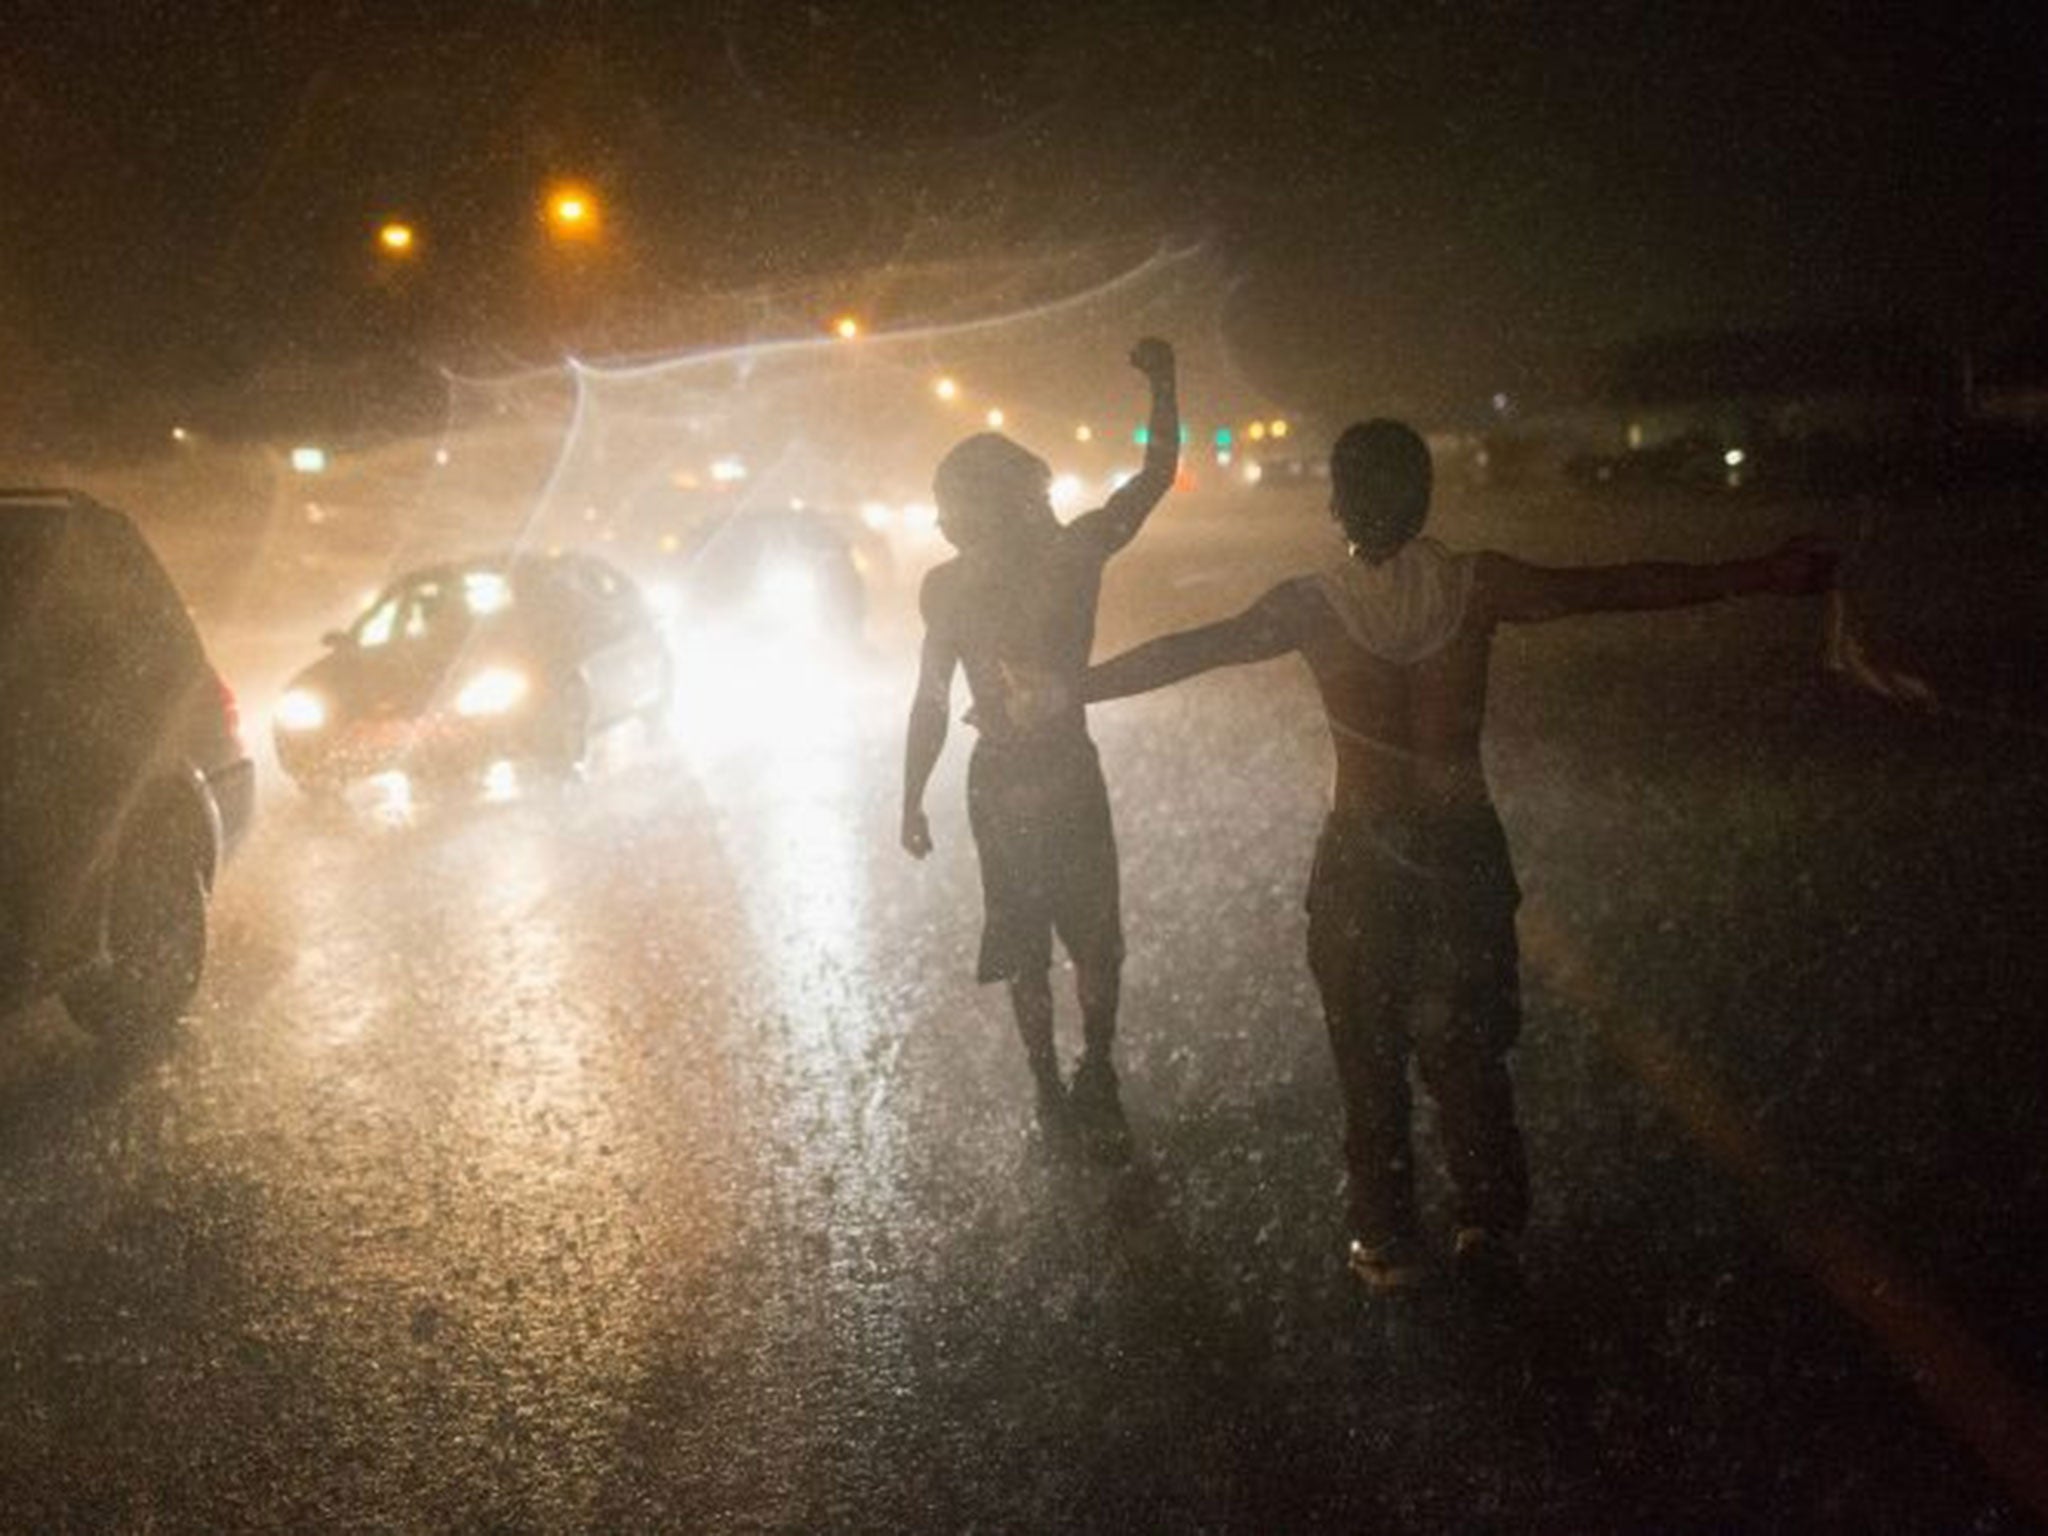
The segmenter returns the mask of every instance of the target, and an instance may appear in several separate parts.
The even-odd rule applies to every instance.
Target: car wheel
[[[130,840],[123,848],[107,900],[105,955],[91,973],[64,993],[67,1006],[81,1025],[105,1037],[136,1037],[165,1029],[178,1020],[197,992],[207,946],[206,890],[199,858],[181,838],[161,833]]]

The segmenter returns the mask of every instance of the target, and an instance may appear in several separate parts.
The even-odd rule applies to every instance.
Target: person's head
[[[1391,556],[1423,529],[1433,485],[1429,450],[1419,435],[1400,421],[1377,419],[1347,427],[1337,440],[1330,459],[1331,509],[1351,545],[1368,559],[1377,561]]]
[[[940,530],[949,542],[962,551],[1004,545],[1056,522],[1050,503],[1051,469],[1046,462],[998,432],[983,432],[962,440],[943,457],[935,471],[933,486]]]

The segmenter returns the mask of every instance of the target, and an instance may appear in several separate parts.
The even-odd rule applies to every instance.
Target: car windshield
[[[482,568],[413,580],[379,599],[357,621],[353,633],[357,648],[375,651],[395,642],[412,643],[445,642],[466,633],[474,622],[504,614],[513,604],[513,585],[507,576],[499,570]]]

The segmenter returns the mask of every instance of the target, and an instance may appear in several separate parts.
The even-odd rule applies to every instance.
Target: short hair
[[[1388,556],[1417,535],[1424,525],[1430,502],[1433,476],[1429,450],[1420,436],[1403,422],[1382,418],[1351,425],[1338,437],[1329,461],[1332,487],[1331,509],[1351,543],[1369,555]]]
[[[1050,465],[1000,432],[981,432],[959,442],[942,458],[934,474],[933,489],[940,530],[949,543],[962,550],[1000,536],[1022,500],[1045,489],[1051,478]]]

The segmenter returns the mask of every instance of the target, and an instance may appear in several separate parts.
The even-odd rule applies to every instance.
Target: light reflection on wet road
[[[1024,1076],[1000,996],[969,981],[977,898],[954,742],[930,796],[939,852],[920,867],[895,849],[896,772],[910,664],[890,629],[848,665],[736,679],[709,668],[684,695],[672,742],[615,741],[594,780],[492,806],[432,805],[397,827],[307,805],[271,780],[257,838],[224,884],[203,1004],[162,1050],[112,1065],[48,1010],[11,1027],[0,1053],[0,1505],[21,1528],[1284,1528],[1732,1528],[1760,1524],[2020,1528],[1996,1482],[1925,1413],[1893,1363],[1780,1257],[1768,1226],[1647,1086],[1590,1038],[1570,994],[1533,976],[1521,1078],[1538,1185],[1539,1327],[1511,1348],[1431,1311],[1368,1315],[1339,1272],[1335,1097],[1300,953],[1299,891],[1328,765],[1306,686],[1271,668],[1102,712],[1096,724],[1120,820],[1132,947],[1122,1056],[1141,1164],[1122,1177],[1060,1170],[1033,1153]],[[2042,1071],[2006,1052],[1991,1083],[1967,1059],[2010,1035],[2023,1004],[1989,985],[1905,1002],[1939,952],[2037,984],[2028,843],[2011,829],[2047,795],[2041,761],[1830,708],[1804,670],[1811,636],[1796,613],[1755,611],[1503,644],[1493,765],[1526,883],[1615,976],[1617,999],[1709,1063],[1762,1134],[1904,1244],[2028,1386],[2042,1380],[2042,1312],[1999,1297],[2040,1251],[2009,1229],[2041,1212],[2041,1183],[1991,1187],[1987,1167],[2040,1146],[2024,1120]],[[1302,551],[1322,530],[1261,504],[1159,530],[1107,594],[1109,639],[1228,607]],[[1924,1237],[1911,1219],[1939,1191],[1963,1230]],[[1954,1049],[1909,1036],[1932,1009]],[[1943,882],[1938,901],[1886,877]],[[1732,681],[1685,669],[1723,657]]]

